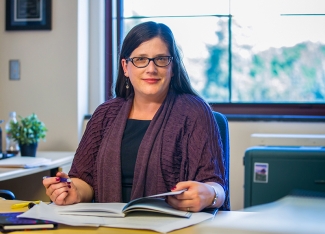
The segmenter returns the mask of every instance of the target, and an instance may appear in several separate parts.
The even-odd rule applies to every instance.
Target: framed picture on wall
[[[52,27],[51,22],[52,8],[51,10],[52,0],[6,0],[6,31],[23,30],[51,30]]]

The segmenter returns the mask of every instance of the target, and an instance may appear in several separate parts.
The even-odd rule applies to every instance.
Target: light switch
[[[10,60],[9,63],[9,79],[12,80],[19,80],[20,78],[20,64],[19,60]]]

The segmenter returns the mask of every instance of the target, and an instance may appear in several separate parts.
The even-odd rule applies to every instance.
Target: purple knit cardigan
[[[201,98],[187,94],[180,95],[170,91],[165,100],[153,118],[140,145],[136,161],[131,199],[165,192],[170,190],[177,182],[190,180],[202,182],[216,182],[223,186],[227,193],[228,189],[225,185],[225,170],[222,155],[221,142],[217,125],[210,108]],[[104,103],[97,108],[88,123],[85,132],[77,149],[69,175],[71,177],[77,177],[83,180],[94,188],[94,202],[122,202],[122,196],[120,150],[122,138],[128,116],[133,102],[133,97],[127,100],[120,98],[115,98]],[[230,204],[224,204],[225,209]]]

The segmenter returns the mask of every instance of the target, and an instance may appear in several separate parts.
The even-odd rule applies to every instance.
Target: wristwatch
[[[214,190],[215,192],[215,194],[212,204],[209,206],[213,207],[217,202],[218,198],[218,194],[217,190],[214,186],[210,185]]]

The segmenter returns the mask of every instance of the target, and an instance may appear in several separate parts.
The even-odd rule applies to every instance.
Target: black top
[[[151,121],[149,120],[142,120],[128,119],[124,132],[121,145],[121,161],[122,183],[122,198],[123,202],[129,202],[130,200],[133,182],[134,172],[135,165],[138,151],[140,144],[149,125]]]

